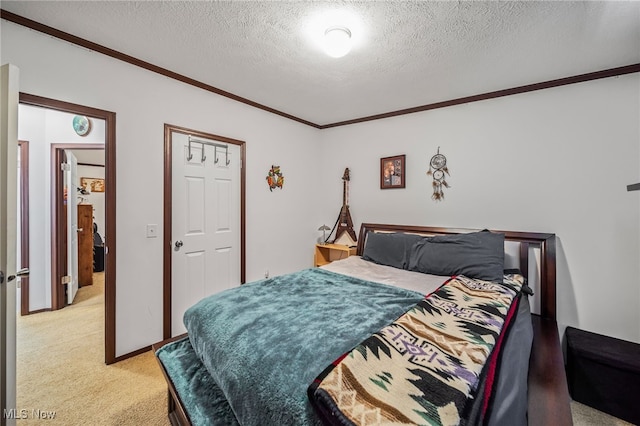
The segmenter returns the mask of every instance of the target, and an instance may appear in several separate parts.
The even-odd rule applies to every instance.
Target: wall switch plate
[[[146,229],[146,234],[147,238],[157,238],[157,224],[147,224]]]

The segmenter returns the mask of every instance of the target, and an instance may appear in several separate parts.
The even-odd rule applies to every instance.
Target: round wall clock
[[[90,132],[91,128],[91,123],[89,119],[85,116],[80,116],[78,115],[73,117],[73,127],[75,132],[80,136],[86,136]]]

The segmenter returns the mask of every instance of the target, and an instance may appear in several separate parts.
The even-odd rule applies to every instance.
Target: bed
[[[202,300],[184,315],[188,334],[161,342],[153,347],[169,387],[168,414],[172,424],[188,425],[279,424],[305,425],[366,423],[353,419],[355,411],[361,420],[367,418],[362,408],[375,410],[378,423],[420,424],[432,421],[455,424],[537,424],[572,425],[566,381],[556,322],[555,289],[555,235],[551,234],[374,224],[362,224],[356,256],[327,265],[248,284]],[[434,330],[468,349],[466,361],[456,364],[440,352],[411,353],[429,347],[421,343],[407,346],[406,341],[417,342],[421,335],[404,335],[424,323],[430,334]],[[459,342],[451,330],[461,327],[461,317],[482,318],[481,323],[464,323],[464,336],[480,331],[469,339],[482,348]],[[480,303],[467,295],[487,290],[496,292],[490,303]],[[443,316],[455,299],[455,319]],[[395,338],[403,333],[404,346]],[[530,286],[534,288],[530,306],[529,301]],[[470,367],[469,357],[479,360]]]

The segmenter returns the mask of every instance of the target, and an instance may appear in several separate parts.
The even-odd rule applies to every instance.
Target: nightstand
[[[344,245],[334,244],[316,244],[315,248],[314,265],[316,267],[328,264],[336,260],[340,260],[356,254],[357,248]]]

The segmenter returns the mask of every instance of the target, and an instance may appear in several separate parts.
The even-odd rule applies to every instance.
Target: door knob
[[[29,275],[29,269],[27,268],[23,268],[16,273],[16,275],[10,275],[7,279],[8,283],[9,282],[13,281],[16,277],[24,277]]]
[[[183,245],[183,241],[179,240],[175,242],[175,250],[178,251]]]

